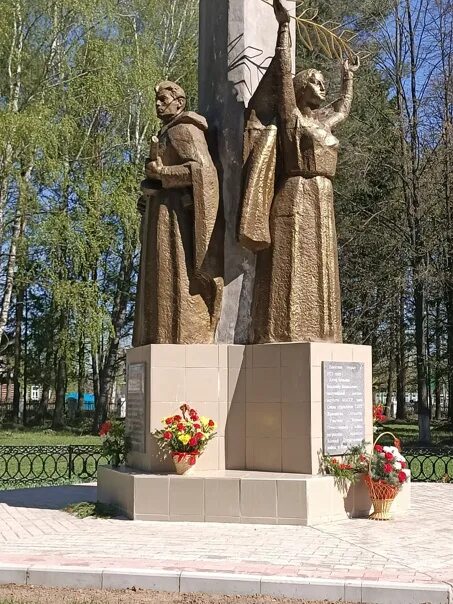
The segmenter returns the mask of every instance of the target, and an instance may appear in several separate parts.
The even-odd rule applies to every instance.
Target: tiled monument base
[[[128,419],[136,432],[135,449],[128,456],[128,468],[120,470],[100,468],[98,478],[98,496],[100,501],[117,505],[130,518],[156,520],[184,520],[274,523],[306,525],[354,516],[367,516],[371,503],[363,485],[355,486],[345,498],[335,485],[332,477],[319,476],[319,455],[323,448],[323,361],[359,362],[364,364],[365,440],[372,443],[372,364],[371,347],[323,343],[284,343],[260,345],[152,345],[127,351],[127,361],[129,374]],[[162,418],[175,414],[184,401],[218,423],[217,434],[197,461],[194,476],[176,477],[171,459],[162,459],[152,432],[161,426]],[[408,508],[410,487],[398,497],[397,508]],[[131,388],[131,377],[139,369],[141,378],[135,378]]]
[[[295,525],[312,525],[355,517],[365,517],[370,513],[371,503],[365,485],[360,482],[344,494],[337,488],[332,477],[281,473],[244,471],[201,471],[189,476],[147,474],[128,469],[119,470],[106,467],[99,467],[98,500],[118,506],[127,517],[138,520],[219,522]],[[410,485],[406,485],[393,504],[393,510],[396,515],[408,509],[410,501]]]
[[[261,345],[153,345],[129,350],[127,354],[127,366],[142,364],[145,368],[143,429],[145,438],[142,452],[132,451],[127,461],[132,468],[155,472],[173,471],[172,461],[160,459],[156,441],[150,432],[162,427],[161,418],[177,413],[180,405],[186,401],[201,414],[213,418],[218,424],[217,435],[197,463],[197,470],[247,470],[317,474],[319,469],[319,452],[323,447],[322,365],[324,361],[351,361],[365,363],[365,440],[372,442],[372,370],[371,347],[328,343],[276,343]]]

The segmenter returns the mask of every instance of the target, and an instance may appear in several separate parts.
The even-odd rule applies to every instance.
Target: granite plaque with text
[[[324,453],[330,455],[339,455],[344,454],[349,446],[359,444],[365,439],[365,407],[364,364],[355,362],[323,362],[323,419]]]
[[[127,394],[126,421],[126,430],[131,440],[131,451],[145,453],[145,363],[137,363],[128,365]]]

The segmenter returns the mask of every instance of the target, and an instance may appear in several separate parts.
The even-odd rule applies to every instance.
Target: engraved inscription
[[[130,364],[128,367],[128,384],[127,386],[128,394],[144,394],[145,367],[145,363],[137,363],[135,364]]]
[[[136,452],[145,453],[145,363],[138,363],[128,365],[127,396],[126,429],[131,441],[131,450]]]
[[[349,446],[361,443],[365,437],[365,400],[364,377],[364,364],[349,362],[323,362],[323,405],[324,453],[330,455],[343,455]]]

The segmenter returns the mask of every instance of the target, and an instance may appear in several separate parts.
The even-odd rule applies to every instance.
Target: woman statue
[[[279,25],[276,54],[249,106],[244,149],[244,192],[239,238],[243,245],[257,252],[256,277],[252,310],[253,343],[300,341],[342,342],[341,307],[337,243],[334,212],[332,179],[335,175],[339,142],[331,132],[349,116],[353,93],[353,74],[359,66],[346,60],[343,65],[342,97],[330,107],[320,108],[327,94],[323,74],[313,68],[292,76],[290,16],[279,0],[274,0],[274,11]]]

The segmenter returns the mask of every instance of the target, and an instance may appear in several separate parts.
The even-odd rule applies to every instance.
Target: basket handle
[[[373,444],[373,451],[375,446],[383,436],[388,435],[392,436],[394,442],[399,441],[395,435],[391,432],[390,431],[386,431],[379,434],[379,435],[376,439]],[[370,456],[368,466],[368,473],[371,478],[371,465],[372,457],[373,453]]]

